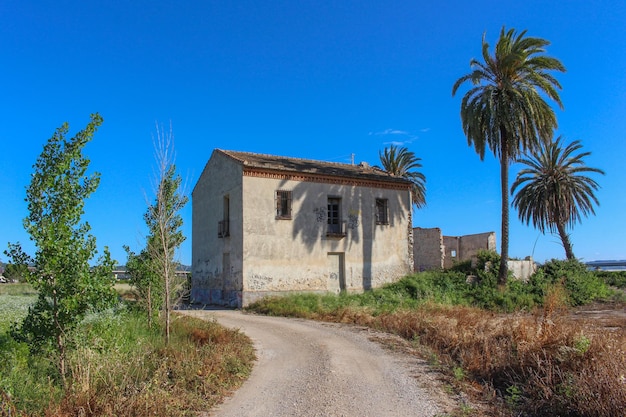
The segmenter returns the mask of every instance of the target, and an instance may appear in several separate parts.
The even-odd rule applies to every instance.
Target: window
[[[341,220],[341,198],[330,197],[328,198],[327,223],[328,226],[327,231],[327,235],[337,235],[341,236],[345,235],[343,228],[343,223]]]
[[[376,198],[376,209],[375,213],[376,219],[376,224],[387,225],[389,224],[388,207],[388,199],[380,199]]]
[[[292,219],[292,191],[276,190],[276,219]]]
[[[226,237],[230,235],[229,230],[229,195],[224,196],[223,203],[223,220],[218,222],[218,237],[221,238]]]

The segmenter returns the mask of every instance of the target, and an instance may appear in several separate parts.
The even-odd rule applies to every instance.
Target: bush
[[[622,289],[626,288],[626,271],[603,271],[593,271],[594,275],[601,279],[608,285]]]
[[[46,357],[29,355],[27,344],[18,342],[5,334],[0,334],[0,401],[12,415],[34,416],[47,415],[64,416],[77,415],[172,416],[195,415],[211,408],[247,377],[252,367],[254,353],[251,342],[246,336],[235,330],[226,329],[215,323],[187,317],[173,319],[170,343],[166,346],[162,328],[158,326],[149,327],[145,316],[134,311],[122,309],[88,315],[68,339],[75,347],[68,356],[69,383],[65,390],[50,377],[57,374],[53,361]]]
[[[559,260],[553,259],[542,266],[530,279],[530,284],[534,287],[533,290],[537,295],[541,295],[547,287],[561,282],[568,291],[571,306],[576,306],[583,305],[599,299],[604,299],[610,296],[611,292],[605,282],[595,273],[587,269],[586,265],[576,260]]]

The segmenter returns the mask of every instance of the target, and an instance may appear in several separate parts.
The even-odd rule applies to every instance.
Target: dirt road
[[[414,357],[385,349],[368,338],[368,330],[346,326],[293,319],[248,315],[235,311],[203,311],[185,311],[186,314],[208,319],[216,318],[221,325],[239,329],[253,340],[257,352],[258,360],[249,379],[233,396],[210,414],[218,417],[239,416],[360,416],[433,416],[443,412],[430,381],[434,383],[434,377],[425,376],[429,368]]]

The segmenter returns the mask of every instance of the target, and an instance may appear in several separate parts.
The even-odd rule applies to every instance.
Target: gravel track
[[[224,326],[239,329],[253,340],[258,359],[250,377],[235,394],[209,414],[216,417],[245,416],[341,416],[345,417],[418,416],[434,416],[443,412],[437,393],[439,387],[433,376],[426,376],[429,367],[412,356],[385,349],[379,344],[370,340],[371,331],[353,326],[323,323],[305,320],[242,314],[238,311],[222,310],[196,310],[183,313],[208,320],[215,319]]]

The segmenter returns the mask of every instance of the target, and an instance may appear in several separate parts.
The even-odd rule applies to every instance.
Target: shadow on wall
[[[375,201],[379,196],[379,189],[361,186],[332,184],[323,185],[313,182],[299,182],[292,188],[293,202],[299,209],[294,211],[292,235],[294,244],[304,245],[309,253],[313,253],[317,246],[328,243],[327,248],[335,248],[337,252],[345,252],[346,263],[354,264],[355,252],[359,252],[355,245],[361,245],[362,262],[360,266],[362,289],[367,290],[372,288],[374,254],[373,253],[377,231]],[[390,227],[410,220],[410,207],[408,212],[402,211],[403,203],[400,192],[384,194],[388,199],[388,222]],[[319,251],[327,251],[320,247]],[[330,249],[328,253],[336,252]],[[287,180],[283,184],[287,187]]]

